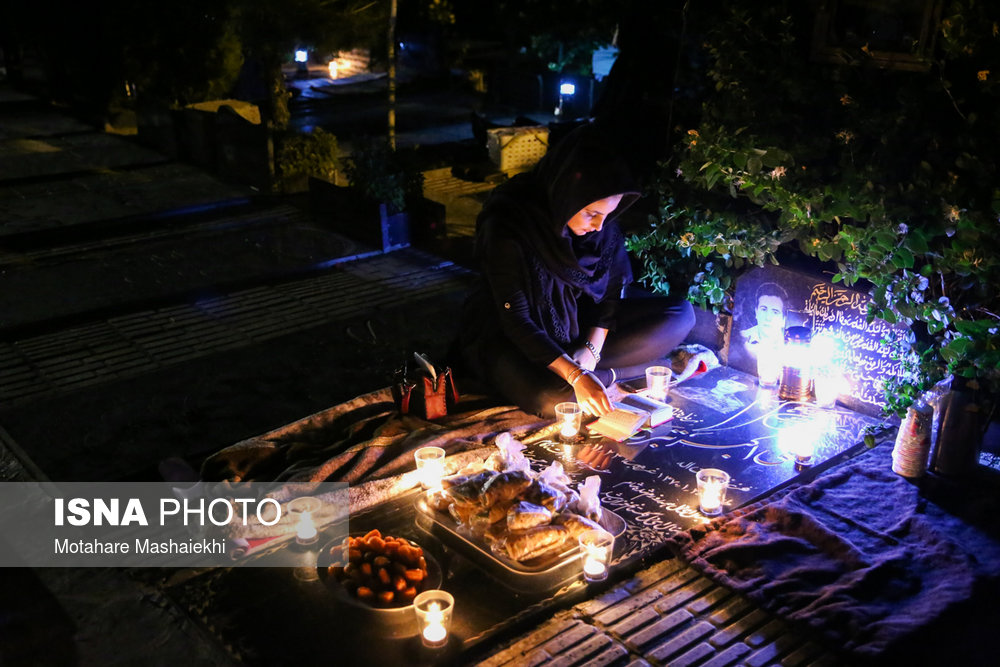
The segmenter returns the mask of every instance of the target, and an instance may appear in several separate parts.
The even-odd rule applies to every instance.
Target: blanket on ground
[[[482,447],[500,432],[510,432],[514,437],[552,422],[526,413],[511,405],[497,405],[495,400],[476,395],[463,395],[452,414],[433,422],[396,412],[389,387],[358,397],[265,434],[242,441],[217,452],[204,461],[201,472],[202,479],[208,481],[232,481],[347,482],[352,484],[385,478],[414,470],[414,449],[424,446],[441,446],[449,455]]]
[[[1000,578],[1000,540],[997,535],[994,507],[979,507],[979,524],[951,513],[926,498],[917,485],[891,472],[888,451],[884,444],[807,483],[673,537],[672,544],[680,556],[715,580],[742,593],[766,609],[809,626],[856,656],[869,659],[906,644],[913,647],[915,634],[955,611],[984,589],[995,589]],[[958,638],[946,632],[934,639],[953,647]]]

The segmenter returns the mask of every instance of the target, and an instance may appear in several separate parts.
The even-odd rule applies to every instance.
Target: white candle
[[[441,447],[422,447],[414,453],[418,476],[422,488],[434,490],[440,487],[445,468],[444,460],[445,452]]]
[[[582,422],[582,410],[575,402],[564,402],[555,405],[555,412],[561,440],[571,442],[575,441],[579,432]]]
[[[307,544],[317,540],[317,530],[314,522],[312,518],[312,513],[308,511],[302,511],[296,529],[296,538],[299,543]]]
[[[585,575],[591,578],[601,577],[605,574],[606,568],[605,564],[601,561],[588,556],[585,559],[583,568]]]
[[[818,374],[814,379],[814,391],[817,404],[822,407],[833,407],[840,395],[845,389],[846,381],[843,375],[834,371]]]
[[[700,501],[702,511],[709,513],[718,511],[722,505],[722,483],[711,479],[706,481],[702,491],[702,495]]]
[[[431,644],[438,644],[444,641],[447,636],[447,631],[443,624],[444,616],[439,603],[434,602],[429,605],[427,612],[425,621],[427,624],[423,630],[422,634],[425,641]]]

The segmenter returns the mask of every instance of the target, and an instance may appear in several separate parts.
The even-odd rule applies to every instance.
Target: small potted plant
[[[362,139],[357,141],[344,170],[350,186],[350,202],[343,212],[347,218],[345,231],[361,240],[369,242],[384,250],[408,246],[410,241],[409,217],[407,211],[408,203],[414,199],[422,196],[423,175],[419,171],[409,168],[403,156],[391,149],[385,141],[376,139]]]
[[[283,192],[290,194],[307,190],[310,178],[317,178],[331,183],[335,181],[339,165],[339,150],[337,140],[334,135],[316,127],[310,134],[298,133],[288,135],[281,143],[277,157],[278,185]]]

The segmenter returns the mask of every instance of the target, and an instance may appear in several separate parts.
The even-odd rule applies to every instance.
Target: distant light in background
[[[565,82],[560,84],[560,95],[571,96],[575,94],[575,85],[572,83],[567,83]]]
[[[329,75],[331,79],[337,79],[339,76],[339,63],[337,59],[333,59],[328,63],[328,67]]]
[[[295,51],[295,62],[299,63],[303,63],[307,62],[308,58],[308,52],[305,50],[299,49]]]

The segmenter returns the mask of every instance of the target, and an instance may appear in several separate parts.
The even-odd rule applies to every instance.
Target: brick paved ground
[[[781,620],[758,609],[748,600],[712,582],[678,560],[666,560],[640,572],[636,576],[601,595],[560,613],[536,629],[512,641],[479,663],[485,667],[514,667],[544,665],[599,667],[605,665],[668,665],[672,667],[724,667],[732,665],[798,667],[832,667],[843,664],[833,653]]]

